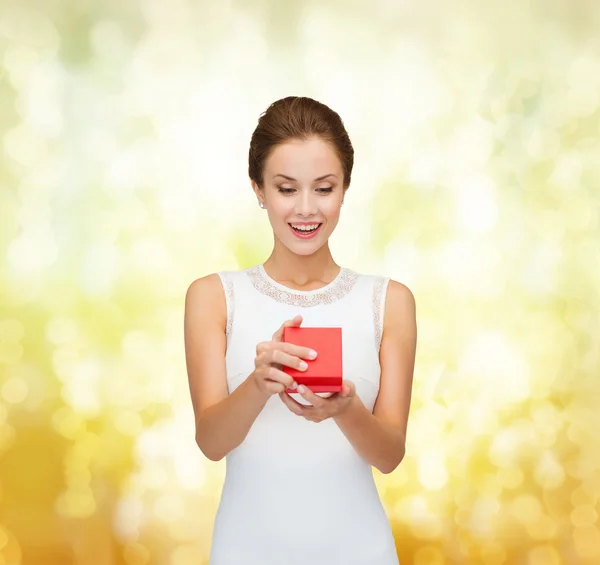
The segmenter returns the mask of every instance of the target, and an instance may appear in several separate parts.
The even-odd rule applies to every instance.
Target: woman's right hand
[[[298,327],[302,322],[302,317],[298,315],[292,319],[285,322],[272,336],[272,340],[259,343],[256,348],[255,369],[250,376],[261,392],[268,396],[281,393],[288,388],[298,388],[292,377],[282,370],[284,365],[299,370],[306,370],[307,366],[303,359],[316,359],[316,352],[306,347],[300,346],[282,341],[284,327],[294,326]]]

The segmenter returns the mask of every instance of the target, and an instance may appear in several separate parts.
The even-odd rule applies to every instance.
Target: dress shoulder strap
[[[390,277],[373,275],[374,280],[372,298],[372,304],[375,334],[375,342],[376,350],[379,351],[380,347],[383,329],[386,297],[387,293],[387,289],[389,285]]]
[[[225,296],[227,312],[226,335],[227,345],[229,342],[235,311],[235,300],[236,296],[234,283],[237,272],[235,271],[220,271],[216,273],[220,278],[223,288]]]

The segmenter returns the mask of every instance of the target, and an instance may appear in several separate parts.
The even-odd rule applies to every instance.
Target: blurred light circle
[[[8,379],[3,385],[1,391],[2,396],[5,401],[11,404],[19,404],[25,400],[29,391],[27,383],[22,379],[14,377]]]
[[[146,565],[150,561],[151,555],[150,551],[145,546],[140,543],[132,543],[126,545],[123,549],[123,556],[125,561],[127,565]]]
[[[555,548],[549,545],[533,547],[528,553],[527,558],[527,565],[562,565],[563,562]]]

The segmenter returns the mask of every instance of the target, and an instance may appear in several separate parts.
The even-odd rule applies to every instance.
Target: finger
[[[284,327],[299,326],[302,322],[302,315],[297,315],[290,320],[285,321],[280,327],[273,335],[273,341],[281,341]]]
[[[270,393],[273,394],[279,394],[286,390],[287,386],[283,384],[278,382],[272,381],[267,380],[266,382],[265,380],[265,386]]]
[[[317,352],[309,347],[301,346],[294,344],[285,342],[281,342],[276,344],[273,344],[272,348],[282,351],[288,354],[293,355],[301,359],[305,359],[314,360],[317,356]]]
[[[284,321],[283,327],[296,326],[301,324],[303,319],[304,318],[300,315],[296,315],[295,317],[285,322]]]
[[[302,411],[304,413],[309,411],[314,410],[312,406],[308,406],[304,404],[299,403],[296,399],[286,392],[285,395],[289,401],[291,403],[296,407]]]
[[[324,399],[320,397],[311,391],[307,386],[303,385],[299,385],[297,390],[303,398],[310,402],[315,408],[319,408],[323,407],[327,405],[329,399]]]
[[[301,404],[299,403],[289,395],[287,393],[282,393],[282,400],[290,409],[292,411],[296,414],[303,417],[309,421],[316,421],[317,417],[316,411],[315,407],[308,405]],[[283,394],[285,394],[286,398],[283,398]]]
[[[356,389],[354,382],[346,380],[344,380],[343,383],[342,387],[342,391],[340,392],[340,396],[345,397],[350,397],[355,395]]]
[[[268,348],[261,351],[255,358],[255,366],[257,369],[262,366],[274,366],[278,369],[283,369],[282,365],[273,361],[273,355],[272,348],[268,347]],[[271,341],[267,343],[272,343]]]
[[[267,370],[266,376],[266,380],[275,382],[280,383],[288,388],[297,389],[297,384],[294,379],[290,375],[279,369],[270,365]]]
[[[271,353],[271,358],[272,362],[278,364],[293,368],[301,371],[305,371],[308,367],[307,362],[293,355],[287,353],[282,350],[275,349]]]
[[[290,411],[299,416],[304,416],[304,407],[291,398],[286,392],[279,393],[279,395],[283,403],[287,406]]]

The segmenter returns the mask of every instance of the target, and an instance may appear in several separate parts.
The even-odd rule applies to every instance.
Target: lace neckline
[[[262,263],[246,270],[255,288],[263,294],[272,298],[276,301],[296,306],[308,307],[338,301],[351,291],[359,275],[355,272],[342,266],[336,277],[329,283],[317,289],[307,290],[299,290],[288,287],[271,278],[266,272]]]
[[[310,290],[304,290],[294,289],[280,283],[268,275],[264,267],[264,263],[257,266],[262,277],[267,280],[267,282],[281,290],[300,295],[309,295],[325,291],[329,288],[336,285],[342,276],[345,269],[341,267],[339,272],[333,280],[322,287]]]

